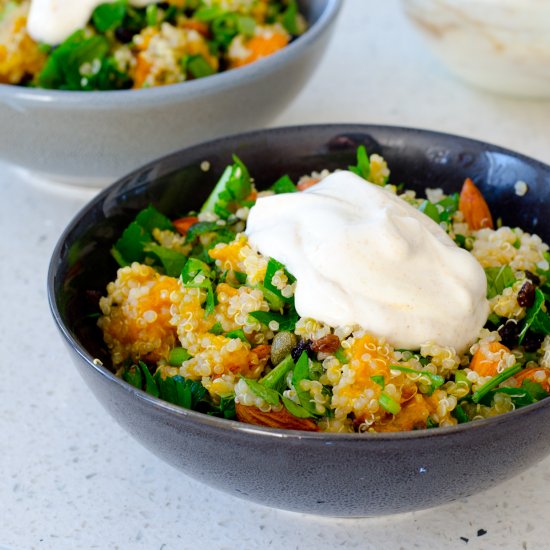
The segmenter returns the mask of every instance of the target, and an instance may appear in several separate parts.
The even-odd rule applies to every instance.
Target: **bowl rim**
[[[326,5],[319,17],[304,33],[280,50],[269,56],[260,59],[248,65],[225,71],[204,78],[163,86],[159,86],[143,89],[92,91],[53,90],[41,88],[28,88],[10,84],[0,84],[0,101],[26,104],[30,106],[43,104],[52,107],[93,109],[98,103],[104,101],[119,108],[132,107],[135,103],[156,104],[163,101],[173,102],[205,96],[248,83],[281,68],[315,44],[337,20],[337,16],[343,4],[343,0],[326,0]]]
[[[355,131],[384,131],[451,139],[485,148],[489,151],[508,155],[550,173],[550,165],[521,153],[484,141],[456,134],[414,127],[378,124],[340,123],[320,123],[282,126],[237,133],[202,142],[165,155],[138,168],[111,184],[84,205],[73,217],[61,234],[52,253],[47,274],[47,297],[51,313],[57,326],[69,347],[77,353],[87,366],[105,379],[116,384],[120,390],[130,393],[136,398],[160,413],[165,412],[178,419],[211,429],[250,434],[252,436],[291,440],[305,440],[332,445],[341,442],[370,445],[376,442],[397,442],[403,440],[420,440],[436,437],[440,438],[458,437],[462,433],[474,430],[485,430],[508,422],[508,418],[530,415],[540,409],[550,406],[550,397],[518,409],[491,417],[451,426],[400,432],[350,433],[316,432],[265,427],[230,420],[183,408],[153,396],[133,386],[117,376],[89,353],[71,333],[62,320],[55,294],[55,280],[65,242],[72,232],[76,229],[83,214],[95,208],[109,196],[133,177],[140,173],[185,153],[190,154],[207,146],[213,147],[238,139],[253,140],[266,134],[286,134],[290,132],[332,130],[336,133]]]

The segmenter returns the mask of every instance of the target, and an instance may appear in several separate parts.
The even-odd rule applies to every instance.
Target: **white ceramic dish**
[[[402,0],[403,9],[415,26],[425,38],[434,53],[450,71],[468,83],[492,92],[526,98],[550,98],[550,3],[546,0]]]

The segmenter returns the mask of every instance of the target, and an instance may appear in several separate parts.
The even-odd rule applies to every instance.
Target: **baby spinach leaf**
[[[176,347],[171,350],[169,356],[168,361],[169,365],[176,367],[180,367],[183,362],[191,358],[191,356],[185,348],[181,347]]]
[[[519,335],[519,343],[521,344],[528,330],[531,330],[536,333],[545,335],[550,334],[550,317],[547,311],[543,309],[545,301],[545,295],[538,287],[535,291],[535,299],[533,305],[527,309],[522,329]]]
[[[432,219],[435,222],[439,224],[441,220],[440,218],[439,211],[436,206],[436,205],[432,203],[426,199],[422,202],[418,208],[419,211],[422,212]]]
[[[502,294],[505,288],[511,287],[516,281],[513,270],[509,265],[499,267],[489,267],[484,269],[487,280],[487,298],[490,299],[498,295]]]
[[[291,355],[289,353],[278,365],[262,378],[261,378],[259,382],[266,387],[270,389],[275,389],[279,390],[283,384],[286,389],[285,379],[287,374],[294,369],[295,365]]]
[[[160,261],[164,269],[166,275],[173,277],[178,277],[180,274],[187,261],[187,256],[177,251],[166,248],[154,243],[145,243],[143,249],[144,252],[154,254]]]
[[[364,145],[360,145],[357,149],[357,164],[353,166],[349,166],[348,169],[352,172],[368,181],[370,173],[370,163],[366,149]]]
[[[110,3],[103,3],[96,7],[92,14],[92,21],[97,30],[102,33],[111,30],[113,30],[121,25],[126,14],[126,8],[127,4],[126,0],[121,0]]]
[[[292,181],[288,175],[285,175],[280,178],[271,186],[271,190],[276,194],[289,193],[296,192],[298,191],[296,185]]]
[[[301,418],[314,418],[314,415],[307,410],[290,399],[282,395],[282,400],[285,407],[292,415]]]
[[[278,405],[280,401],[278,392],[274,390],[269,388],[263,384],[255,380],[243,378],[250,389],[253,393],[265,401],[269,404],[274,406]]]

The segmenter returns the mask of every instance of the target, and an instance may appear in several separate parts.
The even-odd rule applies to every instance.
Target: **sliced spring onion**
[[[506,369],[497,375],[492,378],[484,384],[471,396],[471,400],[475,403],[479,403],[482,398],[490,391],[500,385],[501,383],[510,378],[522,370],[522,366],[519,364],[515,364],[515,365]]]

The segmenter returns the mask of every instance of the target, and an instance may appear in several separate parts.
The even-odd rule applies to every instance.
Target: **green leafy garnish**
[[[288,175],[285,175],[280,178],[271,186],[271,190],[276,194],[290,193],[298,191],[296,185],[292,181]]]
[[[390,413],[395,415],[400,412],[401,408],[400,404],[383,391],[382,391],[379,398],[379,402],[380,406]]]
[[[389,369],[397,370],[401,372],[419,375],[424,376],[428,378],[433,389],[440,387],[445,381],[443,377],[437,374],[432,373],[428,371],[421,371],[410,368],[392,364]]]
[[[267,388],[279,390],[285,383],[286,376],[290,371],[294,369],[295,365],[291,355],[289,354],[272,370],[262,378],[260,379],[260,383]]]
[[[121,26],[125,17],[127,4],[126,0],[121,0],[110,3],[103,3],[96,7],[92,14],[92,21],[97,30],[102,33],[116,28]]]
[[[360,145],[357,149],[356,156],[357,154],[357,164],[353,166],[349,166],[348,169],[352,172],[366,180],[368,180],[370,173],[370,163],[366,149],[364,145]]]
[[[187,71],[195,78],[201,78],[212,75],[216,72],[215,70],[202,55],[198,54],[188,57],[186,65]]]
[[[438,224],[441,222],[439,212],[436,205],[427,200],[424,200],[417,209],[425,214]]]
[[[294,331],[297,322],[300,316],[293,309],[286,314],[281,314],[273,311],[267,312],[261,311],[251,312],[249,315],[256,319],[263,325],[268,326],[271,321],[277,322],[279,326],[278,331]]]
[[[187,409],[195,409],[200,401],[206,396],[206,390],[200,381],[196,381],[185,379],[179,375],[172,377],[168,376],[164,378],[161,376],[160,371],[156,371],[155,378],[159,390],[160,398]]]
[[[139,389],[142,389],[143,379],[139,366],[132,364],[123,370],[122,377],[126,382]]]
[[[519,334],[519,343],[522,343],[528,330],[544,335],[550,334],[550,317],[547,311],[544,311],[545,295],[538,287],[535,291],[535,299],[533,305],[527,309],[523,323],[523,327]]]
[[[138,363],[145,381],[145,392],[156,397],[159,397],[159,390],[156,383],[147,366],[144,362],[140,361]]]
[[[179,367],[181,366],[183,362],[191,358],[191,356],[185,348],[181,347],[176,347],[171,350],[169,355],[168,362],[170,366]]]
[[[201,212],[213,212],[223,219],[227,219],[231,214],[235,212],[244,200],[250,195],[251,189],[251,182],[249,173],[246,167],[236,155],[233,155],[234,164],[227,167],[210,195],[201,208]]]
[[[274,406],[278,405],[280,401],[278,392],[274,390],[269,388],[263,384],[255,380],[244,378],[243,379],[253,393],[265,401],[269,404]]]
[[[225,335],[228,338],[235,339],[239,339],[244,342],[248,344],[248,340],[243,330],[244,329],[238,329],[227,332]]]
[[[511,267],[507,265],[508,266],[496,267],[491,267],[485,268],[485,272],[487,279],[487,298],[490,299],[498,295],[502,294],[505,288],[511,287],[515,283],[516,279],[513,271]]]
[[[487,382],[480,387],[477,391],[472,394],[471,399],[474,403],[478,403],[482,400],[485,395],[498,386],[503,382],[508,379],[512,377],[523,369],[520,364],[517,364],[513,366],[506,369],[492,378]]]
[[[282,395],[282,400],[285,407],[292,415],[301,418],[312,418],[315,416],[305,408],[303,406],[299,405],[290,399]]]
[[[373,381],[384,389],[385,385],[385,379],[383,375],[375,375],[370,377]]]

